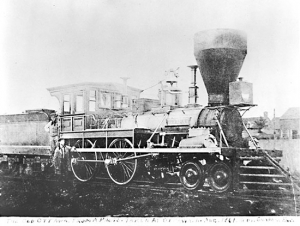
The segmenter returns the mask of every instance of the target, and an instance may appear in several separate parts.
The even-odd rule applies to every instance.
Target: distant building
[[[272,119],[271,122],[271,123],[267,130],[269,131],[266,133],[272,134],[270,133],[274,134],[275,132],[275,136],[278,138],[280,138],[281,131],[280,128],[280,117],[276,117]]]
[[[300,132],[299,134],[300,128],[300,108],[295,107],[291,107],[293,108],[290,108],[284,113],[280,119],[280,124],[281,138],[286,139],[299,139],[300,137]]]
[[[273,139],[275,134],[275,138],[288,139],[300,139],[300,108],[292,107],[287,110],[281,117],[276,117],[271,120],[269,118],[267,112],[264,112],[264,116],[259,117],[243,118],[243,121],[246,127],[252,136],[256,136],[257,138],[264,139]],[[261,121],[265,121],[265,125],[262,127]],[[245,133],[244,131],[244,136],[249,136]]]

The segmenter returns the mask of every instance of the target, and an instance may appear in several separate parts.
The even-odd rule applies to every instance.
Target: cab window
[[[65,94],[63,97],[63,104],[64,114],[70,114],[71,112],[70,97],[70,95],[69,94]]]
[[[100,95],[100,107],[103,108],[111,108],[111,94],[106,92],[101,92]]]
[[[82,113],[84,111],[83,106],[83,99],[84,101],[83,96],[83,92],[76,94],[76,99],[75,112],[78,113]]]
[[[89,111],[96,111],[96,90],[90,90],[89,95]]]

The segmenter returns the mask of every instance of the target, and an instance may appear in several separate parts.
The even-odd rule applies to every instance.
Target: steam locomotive
[[[243,132],[248,131],[242,120],[242,114],[254,106],[253,101],[252,84],[237,79],[247,52],[247,41],[245,33],[237,30],[225,29],[201,31],[194,36],[194,54],[198,65],[189,66],[192,72],[192,82],[189,88],[189,105],[182,106],[182,93],[176,86],[176,76],[169,76],[160,90],[160,101],[140,98],[133,99],[129,96],[135,91],[129,87],[125,86],[123,94],[115,94],[109,97],[109,92],[102,90],[93,83],[88,87],[82,85],[78,88],[82,93],[78,94],[78,89],[72,97],[65,94],[66,87],[49,88],[50,93],[58,98],[62,111],[59,118],[60,134],[72,148],[71,166],[75,177],[82,182],[90,181],[97,173],[99,169],[107,171],[108,175],[115,184],[124,185],[132,181],[141,167],[150,180],[161,183],[165,182],[169,176],[178,176],[183,187],[189,190],[201,189],[206,181],[215,192],[224,192],[231,189],[238,190],[243,185],[254,181],[242,181],[243,177],[248,176],[241,171],[246,168],[254,170],[255,166],[247,163],[259,161],[260,167],[269,170],[265,174],[267,178],[271,170],[280,168],[276,158],[282,157],[282,151],[274,150],[263,150],[259,149],[249,132],[247,140],[243,136]],[[22,151],[12,150],[13,146],[0,147],[1,160],[11,166],[18,161],[30,173],[32,165],[36,164],[43,170],[50,162],[50,154],[46,151],[42,152],[39,145],[34,149],[32,145],[28,145],[32,153],[23,147]],[[196,74],[198,67],[201,74],[208,93],[208,104],[205,108],[198,104]],[[108,105],[105,101],[114,102],[113,107]],[[249,141],[254,145],[254,149],[249,148]],[[40,111],[33,114],[45,114]],[[265,183],[276,185],[271,181]],[[255,174],[249,174],[252,179]],[[6,125],[8,124],[6,115]]]

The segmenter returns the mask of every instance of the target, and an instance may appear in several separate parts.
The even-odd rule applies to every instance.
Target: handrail
[[[251,140],[253,144],[255,147],[255,149],[258,149],[258,147],[254,139],[247,128],[246,127],[242,119],[242,123]]]
[[[147,144],[150,144],[151,140],[157,131],[160,126],[163,122],[165,119],[166,121],[167,116],[169,115],[170,111],[169,111],[166,113],[165,114],[163,118],[156,128],[155,129],[151,136],[150,137],[147,141]]]
[[[226,138],[220,123],[218,119],[216,117],[215,119],[220,130],[220,132],[222,136],[227,147],[229,147],[229,145]],[[220,139],[220,144],[222,142]]]
[[[279,168],[281,172],[290,177],[292,176],[289,172],[279,165],[267,152],[268,151],[263,151],[263,152],[267,158],[267,159],[272,165],[277,167]]]

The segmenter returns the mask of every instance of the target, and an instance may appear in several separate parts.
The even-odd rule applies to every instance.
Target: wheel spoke
[[[124,178],[123,176],[124,180],[125,182],[126,180],[126,175],[128,179],[129,177],[130,179],[130,176],[127,170],[121,162],[120,166],[122,167],[124,173],[123,174]]]
[[[127,170],[128,170],[132,173],[133,172],[133,168],[131,168],[122,162],[120,162],[121,164],[125,166]]]
[[[133,166],[135,165],[135,162],[130,162],[129,160],[125,161],[127,160],[122,161]]]
[[[102,152],[99,153],[100,157],[100,160],[104,160],[104,158]]]
[[[86,164],[85,167],[86,171],[85,169],[86,174],[86,178],[90,178],[89,177],[91,174],[90,170],[87,166]]]
[[[91,174],[93,173],[91,172],[95,170],[94,169],[88,162],[86,165]]]

